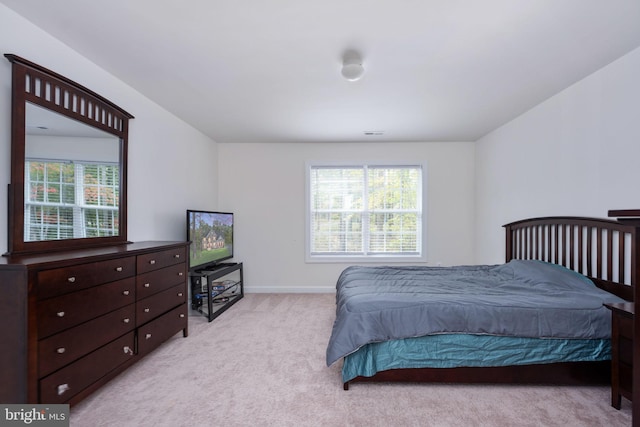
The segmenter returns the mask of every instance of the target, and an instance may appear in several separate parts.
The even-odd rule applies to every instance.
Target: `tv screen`
[[[233,213],[195,210],[187,210],[187,240],[191,242],[189,256],[189,266],[190,270],[203,270],[215,266],[215,264],[233,257]]]

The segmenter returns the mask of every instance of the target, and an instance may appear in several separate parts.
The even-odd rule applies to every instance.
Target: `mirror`
[[[120,140],[113,135],[28,102],[26,104],[24,234],[24,242],[119,235],[119,176]]]
[[[132,116],[93,92],[64,77],[14,55],[6,54],[7,59],[12,63],[12,167],[9,197],[9,255],[30,254],[53,250],[72,249],[126,243],[126,203],[127,139],[128,121]]]

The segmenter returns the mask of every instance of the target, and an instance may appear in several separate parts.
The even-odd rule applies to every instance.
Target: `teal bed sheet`
[[[370,377],[380,371],[404,368],[432,368],[481,367],[555,363],[559,362],[600,361],[611,359],[611,348],[610,339],[559,339],[510,337],[487,335],[449,334],[438,334],[421,337],[401,339],[367,344],[356,351],[344,357],[342,372],[342,382],[347,382],[359,376]]]

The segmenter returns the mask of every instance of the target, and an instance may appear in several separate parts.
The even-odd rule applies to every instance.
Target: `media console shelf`
[[[191,285],[191,308],[206,316],[210,322],[220,315],[238,301],[244,296],[243,273],[243,263],[223,263],[209,269],[189,273]]]

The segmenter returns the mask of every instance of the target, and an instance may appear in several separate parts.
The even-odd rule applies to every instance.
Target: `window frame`
[[[373,161],[346,162],[342,161],[306,161],[305,166],[305,263],[410,263],[427,262],[427,162]],[[416,254],[411,255],[405,254],[401,255],[375,254],[366,255],[360,254],[355,255],[343,254],[311,254],[311,247],[312,235],[311,230],[312,193],[311,184],[311,170],[316,167],[341,168],[409,167],[412,166],[421,168],[420,196],[421,202],[421,234],[420,251]],[[362,231],[368,233],[368,229]]]

